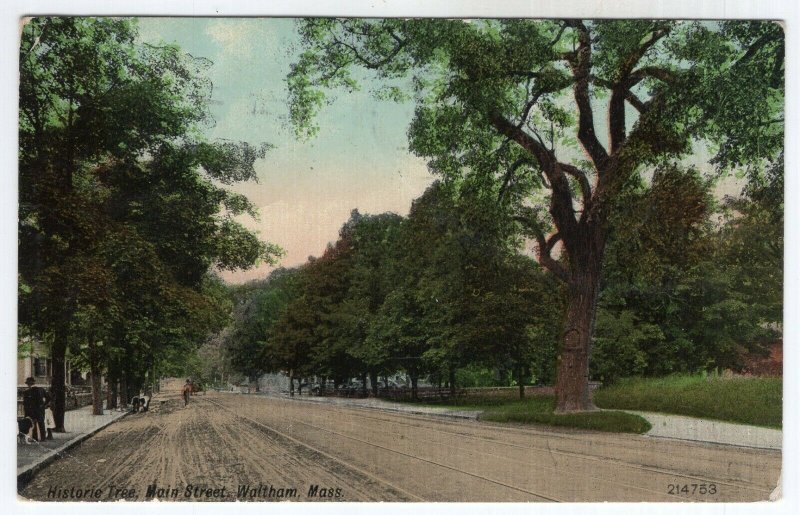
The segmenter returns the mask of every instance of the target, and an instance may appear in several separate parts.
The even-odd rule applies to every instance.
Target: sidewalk
[[[65,412],[65,419],[64,423],[67,433],[53,433],[53,440],[45,440],[28,444],[17,443],[17,469],[18,485],[26,483],[37,471],[73,446],[89,437],[98,431],[127,414],[127,411],[105,411],[104,415],[96,416],[92,414],[92,406],[85,407]]]
[[[782,450],[782,430],[704,419],[683,416],[625,410],[626,412],[638,415],[644,418],[652,425],[652,429],[645,434],[648,436],[670,438],[684,440],[776,450]]]

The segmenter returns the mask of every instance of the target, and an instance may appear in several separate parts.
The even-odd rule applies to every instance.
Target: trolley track
[[[292,423],[296,423],[366,445],[440,467],[448,470],[473,477],[506,488],[527,494],[546,501],[562,502],[562,500],[515,486],[477,474],[455,468],[449,465],[377,444],[318,426],[299,420],[293,420]],[[403,489],[367,471],[353,465],[307,443],[301,441],[285,433],[235,411],[211,399],[205,399],[213,404],[239,418],[246,420],[259,426],[272,433],[277,434],[297,444],[305,447],[319,454],[327,457],[372,478],[377,481],[400,491],[419,501],[426,500]]]

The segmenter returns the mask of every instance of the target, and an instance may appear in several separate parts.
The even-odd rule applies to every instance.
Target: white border
[[[800,505],[800,475],[798,467],[798,375],[791,372],[798,370],[798,297],[800,274],[793,273],[792,265],[799,262],[798,233],[793,223],[800,218],[800,178],[798,168],[798,60],[798,9],[796,0],[679,0],[655,2],[651,0],[506,0],[502,2],[485,0],[438,1],[434,0],[277,0],[266,2],[251,0],[112,0],[104,2],[100,0],[5,0],[0,20],[0,197],[0,241],[4,252],[0,260],[0,293],[1,309],[0,337],[2,353],[0,410],[9,426],[14,401],[11,394],[16,382],[16,335],[17,97],[17,58],[19,18],[25,14],[232,16],[294,16],[307,15],[431,17],[516,17],[637,18],[770,19],[784,21],[786,30],[787,101],[786,208],[785,282],[784,369],[784,499],[779,503],[737,504],[574,504],[570,505],[536,504],[354,504],[322,505],[309,503],[283,504],[239,503],[221,506],[198,503],[136,503],[60,504],[17,502],[15,454],[10,429],[0,443],[0,451],[5,458],[0,467],[0,501],[13,513],[136,513],[220,513],[235,509],[237,513],[298,513],[319,512],[348,514],[363,513],[399,514],[412,510],[417,514],[457,513],[461,514],[594,512],[598,514],[637,513],[706,513],[710,514],[769,513],[794,513]]]

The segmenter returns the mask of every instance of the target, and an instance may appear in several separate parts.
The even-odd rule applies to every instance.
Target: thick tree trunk
[[[451,397],[455,397],[456,393],[455,378],[455,367],[451,367],[449,370],[449,385],[450,393]]]
[[[64,422],[65,408],[66,407],[65,398],[66,391],[65,386],[66,381],[65,372],[66,338],[62,331],[57,331],[54,335],[54,339],[51,348],[52,370],[51,389],[51,393],[53,405],[53,413],[55,425],[54,432],[65,432]]]
[[[556,412],[584,411],[596,409],[591,400],[589,393],[589,361],[600,276],[598,267],[592,267],[595,271],[587,270],[579,277],[574,278],[568,286],[568,304],[563,343],[558,362],[556,386]]]
[[[517,367],[517,378],[519,393],[519,398],[524,400],[525,394],[525,388],[523,380],[523,368],[520,364]]]
[[[412,399],[414,400],[418,400],[418,374],[415,372],[409,374],[411,379],[412,387]]]

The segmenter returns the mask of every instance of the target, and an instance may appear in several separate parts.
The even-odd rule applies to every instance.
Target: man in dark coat
[[[44,437],[45,431],[45,410],[51,400],[45,389],[35,386],[35,378],[29,377],[25,380],[28,387],[23,393],[23,403],[24,413],[26,417],[30,417],[34,424],[34,437],[37,441],[41,441]]]

